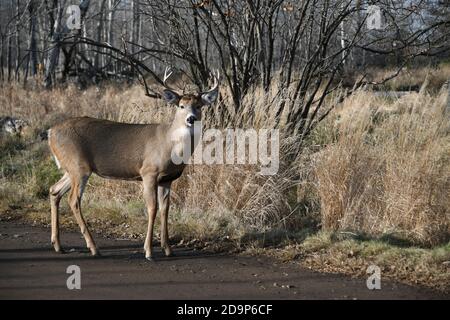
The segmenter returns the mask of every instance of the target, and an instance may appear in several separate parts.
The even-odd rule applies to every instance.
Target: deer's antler
[[[163,83],[164,87],[172,91],[176,91],[176,90],[169,86],[167,82],[170,77],[172,76],[173,72],[171,68],[170,67],[166,67],[164,74]]]
[[[206,91],[202,92],[202,94],[205,93],[211,92],[217,90],[219,85],[220,73],[219,69],[216,70],[217,75],[213,72],[209,73],[213,76],[214,80],[214,82],[213,87],[209,89]]]

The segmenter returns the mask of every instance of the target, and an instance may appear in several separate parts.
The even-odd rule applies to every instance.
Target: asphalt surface
[[[266,257],[251,257],[216,254],[184,248],[174,249],[176,256],[167,258],[155,247],[156,257],[155,262],[148,262],[143,257],[141,241],[110,239],[95,235],[95,239],[102,255],[98,258],[91,257],[84,246],[84,241],[79,233],[61,231],[62,246],[70,252],[63,254],[54,253],[50,245],[50,229],[25,225],[14,222],[0,222],[0,299],[431,299],[450,298],[441,293],[422,288],[382,281],[380,290],[368,290],[366,284],[366,279],[354,279],[347,276],[319,273],[304,269],[295,263],[282,263]],[[78,265],[81,271],[81,289],[68,290],[66,282],[71,274],[65,273],[70,265]]]

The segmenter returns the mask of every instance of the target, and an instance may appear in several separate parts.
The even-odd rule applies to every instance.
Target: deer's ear
[[[180,99],[179,95],[175,92],[171,90],[167,89],[165,89],[162,94],[163,97],[168,103],[177,105]]]
[[[218,96],[218,88],[214,89],[214,90],[201,94],[201,98],[204,105],[209,105],[213,104],[216,100]]]

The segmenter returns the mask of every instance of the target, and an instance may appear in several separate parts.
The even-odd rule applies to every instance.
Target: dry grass
[[[442,63],[435,67],[408,68],[406,67],[400,72],[398,76],[390,80],[384,85],[387,90],[401,91],[414,90],[418,91],[426,82],[428,90],[436,92],[440,90],[444,83],[450,79],[450,64],[444,64]],[[396,73],[397,70],[390,70],[385,69],[381,70],[368,71],[374,81],[379,81]]]
[[[448,241],[450,236],[450,128],[449,115],[444,113],[446,105],[446,91],[434,97],[425,93],[408,95],[390,104],[370,93],[360,92],[346,101],[338,112],[342,118],[333,124],[336,130],[336,141],[317,154],[314,170],[317,178],[317,189],[321,203],[322,226],[329,230],[351,230],[372,235],[382,235],[389,234],[422,244],[433,245]]]

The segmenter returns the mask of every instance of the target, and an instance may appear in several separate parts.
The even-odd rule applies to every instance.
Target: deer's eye
[[[178,106],[182,109],[184,109],[184,106],[182,105]]]

